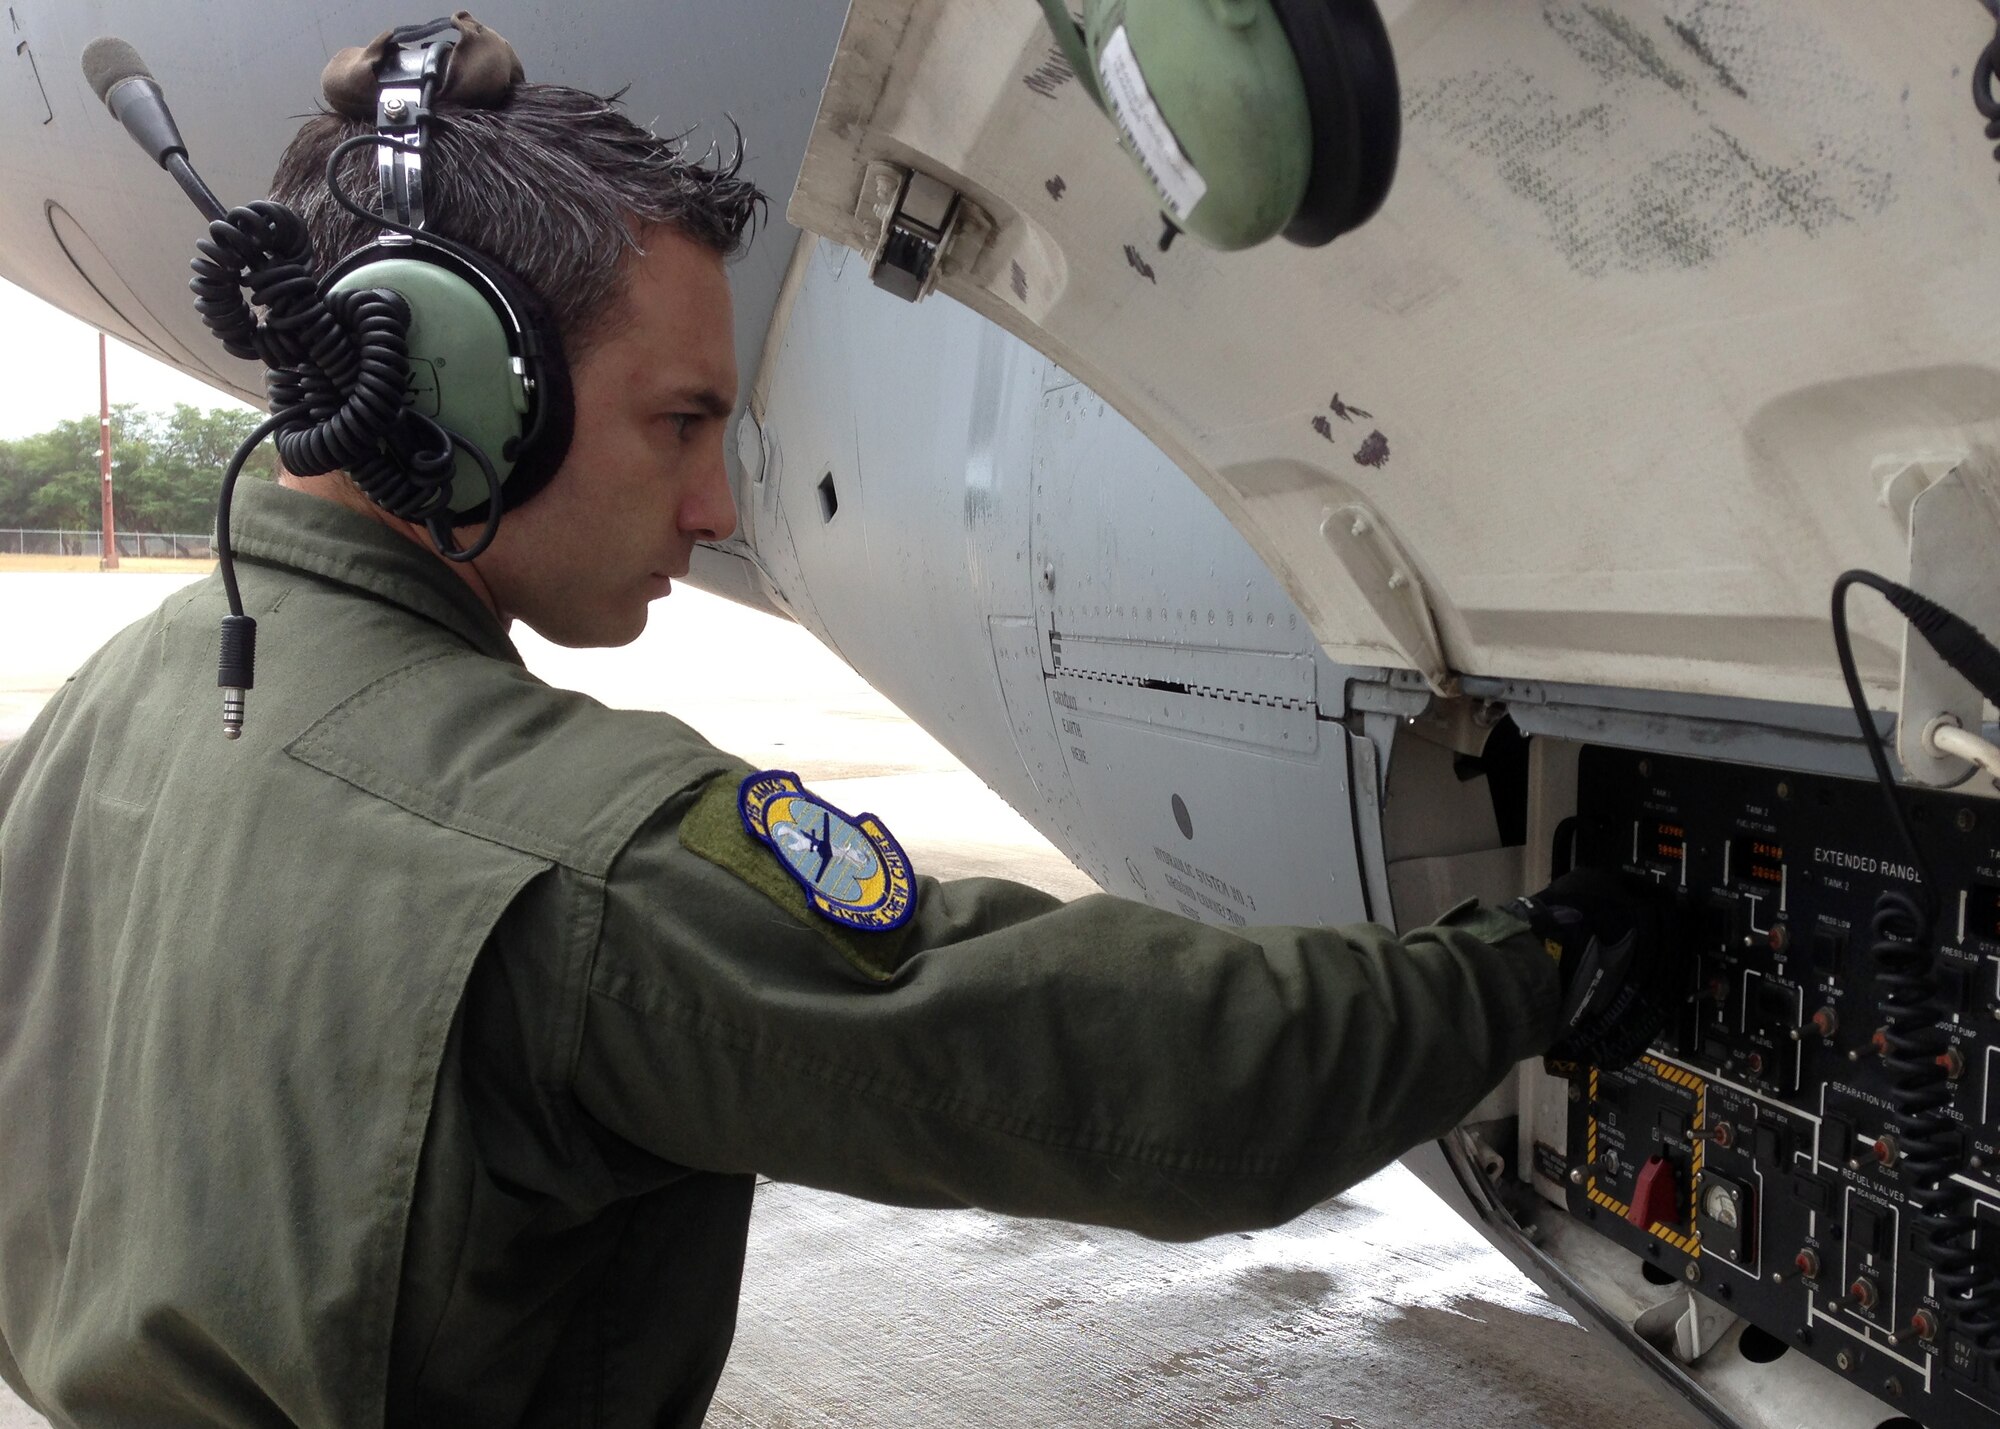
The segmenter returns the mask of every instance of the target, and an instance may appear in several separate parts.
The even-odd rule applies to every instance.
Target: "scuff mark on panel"
[[[1389,443],[1384,433],[1376,429],[1366,438],[1355,452],[1353,458],[1357,464],[1377,469],[1385,467],[1390,455]]]
[[[1142,256],[1134,245],[1128,244],[1123,248],[1128,264],[1141,276],[1151,283],[1158,284],[1155,272]]]
[[[1736,136],[1716,127],[1712,131],[1716,139],[1740,164],[1742,173],[1749,176],[1768,203],[1773,203],[1785,210],[1791,224],[1810,234],[1841,220],[1851,220],[1852,215],[1842,212],[1822,190],[1810,170],[1801,167],[1787,168],[1764,163],[1753,156]]]
[[[1028,282],[1026,273],[1018,261],[1013,261],[1011,265],[1011,287],[1017,299],[1024,302],[1028,299]]]
[[[1668,0],[1662,20],[1672,39],[1656,39],[1607,0],[1545,0],[1537,13],[1506,21],[1487,52],[1509,56],[1410,90],[1405,115],[1413,146],[1475,203],[1493,182],[1534,211],[1548,240],[1573,269],[1588,276],[1702,268],[1721,260],[1743,242],[1780,230],[1813,237],[1882,212],[1897,198],[1896,174],[1916,141],[1906,116],[1848,53],[1796,10],[1780,17],[1746,0]],[[1520,220],[1492,207],[1495,223],[1520,227]],[[1684,51],[1700,63],[1684,68],[1672,61]],[[1745,100],[1757,107],[1754,122],[1743,122]]]
[[[1029,89],[1044,97],[1053,99],[1064,86],[1074,81],[1075,73],[1059,48],[1052,46],[1039,66],[1024,77],[1024,82]]]
[[[1324,414],[1313,417],[1311,425],[1318,434],[1330,442],[1333,440],[1333,430],[1330,422]]]
[[[1717,81],[1725,90],[1739,98],[1748,99],[1749,94],[1730,69],[1713,51],[1701,32],[1692,25],[1669,16],[1665,18],[1665,24],[1695,58],[1708,68]]]
[[[1373,413],[1344,402],[1336,391],[1332,396],[1329,407],[1332,413],[1344,421],[1352,422],[1356,417],[1372,420]]]
[[[1777,16],[1769,6],[1738,0],[1668,0],[1660,6],[1666,27],[1712,77],[1719,88],[1734,97],[1765,105],[1775,100],[1783,104],[1810,103],[1813,96],[1850,100],[1865,95],[1868,90],[1849,91],[1833,88],[1850,78],[1851,62],[1812,19],[1812,10]]]
[[[1062,176],[1058,175],[1046,181],[1044,186],[1053,201],[1060,202],[1067,190],[1067,182]]]
[[[1583,3],[1578,10],[1558,3],[1544,4],[1544,21],[1608,84],[1624,78],[1651,78],[1678,94],[1689,94],[1693,87],[1688,77],[1669,64],[1649,37],[1632,21],[1601,4]]]

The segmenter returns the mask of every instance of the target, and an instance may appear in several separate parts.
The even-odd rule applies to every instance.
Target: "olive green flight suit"
[[[735,816],[741,765],[668,716],[611,711],[527,674],[501,627],[434,555],[327,501],[246,482],[235,514],[245,601],[260,623],[261,667],[242,741],[222,740],[214,679],[219,583],[190,586],[97,653],[0,762],[0,1376],[59,1425],[697,1425],[732,1335],[754,1172],[907,1206],[976,1206],[1186,1238],[1283,1221],[1447,1128],[1554,1031],[1554,966],[1514,919],[1473,908],[1399,940],[1380,928],[1219,930],[1107,896],[1058,901],[1004,881],[920,882],[919,912],[900,935],[843,933],[817,917]]]

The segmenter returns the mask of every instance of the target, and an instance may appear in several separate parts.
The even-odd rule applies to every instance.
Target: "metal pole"
[[[100,569],[115,570],[119,565],[114,518],[110,410],[108,396],[107,338],[100,330],[99,341],[100,371],[100,451],[102,526]]]

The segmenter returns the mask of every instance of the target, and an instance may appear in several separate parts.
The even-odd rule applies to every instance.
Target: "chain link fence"
[[[100,557],[102,553],[101,532],[79,530],[0,528],[0,554]],[[116,552],[123,557],[206,560],[215,558],[213,538],[207,534],[117,532],[115,539]]]

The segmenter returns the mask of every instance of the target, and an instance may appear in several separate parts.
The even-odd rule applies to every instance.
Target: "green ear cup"
[[[1221,250],[1247,249],[1281,232],[1305,194],[1312,161],[1311,123],[1303,81],[1285,33],[1267,4],[1218,3],[1214,0],[1115,0],[1086,9],[1086,38],[1096,62],[1096,78],[1129,151],[1138,159],[1176,223],[1207,244]]]
[[[504,481],[512,469],[529,407],[528,393],[516,368],[503,324],[486,297],[470,282],[432,261],[387,256],[361,265],[331,285],[330,292],[378,288],[392,289],[406,300],[412,315],[408,341],[412,372],[411,389],[415,410],[478,445]],[[452,510],[460,516],[484,513],[488,502],[486,479],[476,460],[460,451],[452,488]]]
[[[1373,0],[1083,0],[1082,26],[1070,18],[1067,0],[1041,0],[1052,31],[1087,92],[1117,123],[1126,149],[1142,169],[1174,224],[1221,251],[1249,248],[1281,233],[1298,244],[1320,244],[1367,221],[1388,193],[1400,140],[1399,98],[1390,43]]]

